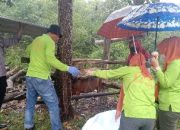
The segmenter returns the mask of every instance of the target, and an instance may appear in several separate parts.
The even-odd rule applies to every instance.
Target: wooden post
[[[103,56],[103,60],[109,60],[110,56],[110,48],[111,40],[109,39],[105,39],[104,42],[104,50],[103,54],[104,52]],[[108,69],[109,65],[105,64],[104,63],[103,68],[104,68]]]
[[[72,0],[58,0],[59,14],[59,26],[60,24],[63,31],[63,36],[61,40],[60,38],[60,45],[58,46],[57,53],[58,58],[64,63],[71,65],[72,59],[72,47],[71,49],[72,41]],[[58,96],[60,97],[60,104],[62,120],[66,120],[72,117],[73,117],[73,115],[71,103],[71,78],[69,74],[68,73],[64,73],[57,71],[55,75],[55,84]]]
[[[109,60],[110,58],[110,48],[111,40],[110,39],[106,39],[105,37],[104,42],[104,49],[103,56],[103,60]],[[101,103],[99,104],[107,103],[107,97],[103,97],[101,98],[100,98],[99,102]],[[109,64],[103,64],[102,68],[107,69],[109,68]],[[103,92],[105,91],[107,90],[103,90]]]

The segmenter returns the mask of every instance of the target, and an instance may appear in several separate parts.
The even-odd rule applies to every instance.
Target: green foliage
[[[18,46],[14,46],[12,47],[7,49],[6,54],[6,63],[11,67],[15,66],[22,67],[22,64],[19,64],[21,59],[20,55],[24,53],[22,49]]]
[[[146,49],[147,50],[150,52],[154,51],[155,39],[155,32],[149,32],[146,37],[145,36],[142,40],[143,45]],[[180,36],[180,32],[174,31],[170,32],[158,32],[157,40],[157,44],[159,44],[163,39],[168,38],[174,36]]]
[[[103,48],[102,50],[100,46],[99,49],[98,49],[91,53],[89,57],[93,59],[93,58],[96,59],[104,57],[103,56]]]
[[[94,39],[99,39],[100,37],[96,34],[98,30],[104,21],[110,13],[117,9],[119,9],[128,4],[126,0],[107,0],[104,2],[105,1],[96,0],[92,0],[87,3],[85,0],[78,0],[74,2],[73,19],[73,43],[74,57],[81,57],[98,58],[102,58],[102,48],[97,46],[93,44],[94,42],[93,38]]]
[[[79,128],[79,129],[83,127],[83,126],[86,122],[86,120],[85,119],[81,117],[82,118],[78,118],[72,121],[72,126]]]
[[[110,13],[127,5],[131,2],[128,0],[89,0],[88,2],[85,0],[75,0],[73,3],[73,46],[72,44],[73,50],[73,58],[103,58],[103,47],[94,44],[95,39],[104,39],[96,34],[98,30]],[[48,26],[53,23],[57,23],[58,15],[58,4],[57,0],[13,0],[13,6],[9,6],[4,2],[0,2],[0,15],[11,19],[23,21],[45,26]],[[33,39],[29,37],[25,37],[18,46],[10,48],[6,53],[7,57],[7,63],[10,63],[12,65],[18,65],[22,66],[20,62],[20,56],[22,56],[26,47]],[[115,60],[122,60],[126,58],[129,52],[126,40],[125,42],[113,43],[111,46],[111,52],[110,59]],[[149,32],[147,37],[142,39],[143,45],[148,51],[153,51],[154,47],[154,42],[155,32]],[[161,32],[163,33],[158,32],[158,37],[157,41],[159,42],[163,39],[175,35],[180,36],[180,32]]]
[[[11,19],[27,22],[35,24],[47,26],[52,23],[57,23],[58,12],[57,1],[47,0],[17,0],[15,1],[14,2],[14,6],[9,7],[9,6],[5,5],[7,4],[0,3],[0,9],[1,7],[0,15]]]
[[[128,43],[126,42],[120,42],[112,44],[111,49],[110,55],[110,59],[115,60],[124,60],[128,55],[129,51],[128,47]]]
[[[90,0],[87,2],[84,0],[74,0],[73,5],[73,57],[76,58],[103,58],[103,47],[94,44],[94,39],[104,39],[96,34],[98,30],[110,13],[127,5],[132,2],[129,0]],[[53,23],[58,23],[58,5],[57,0],[0,0],[0,16],[6,17],[12,19],[31,23],[46,26],[48,26]],[[20,58],[25,55],[25,49],[27,45],[31,42],[33,38],[26,36],[24,36],[20,44],[19,44],[6,50],[6,59],[7,63],[11,66],[19,66],[24,68],[27,66],[20,63]],[[15,111],[11,111],[10,113],[6,114],[0,114],[0,121],[5,120],[9,121],[10,126],[10,130],[23,130],[23,114]],[[129,52],[128,45],[127,41],[121,41],[123,42],[114,43],[113,42],[111,46],[110,59],[115,60],[122,60],[126,59]],[[36,126],[38,130],[50,130],[50,123],[49,118],[47,112],[44,112],[45,114],[40,113],[36,114],[35,119]],[[155,32],[149,32],[147,36],[142,39],[143,45],[148,51],[152,52],[154,49],[154,44]],[[158,32],[158,37],[157,41],[158,43],[165,38],[176,35],[176,36],[180,36],[180,32]],[[80,129],[85,122],[84,118],[80,118],[72,121],[72,125]],[[111,66],[115,68],[120,66]],[[154,2],[158,0],[152,0]]]
[[[5,52],[6,60],[6,64],[10,66],[11,67],[17,66],[18,67],[27,69],[25,68],[27,68],[27,64],[21,64],[21,57],[26,56],[25,51],[26,48],[28,44],[32,42],[32,38],[28,36],[24,36],[19,44],[16,45],[9,48],[5,51],[6,53]]]
[[[1,3],[5,3],[7,6],[12,7],[14,4],[13,0],[0,0]]]

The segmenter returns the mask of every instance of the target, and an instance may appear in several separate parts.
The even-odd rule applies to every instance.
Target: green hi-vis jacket
[[[159,101],[159,108],[160,110],[169,111],[169,110],[175,112],[180,112],[180,58],[179,60],[175,60],[168,65],[167,69],[164,73],[160,70],[156,72],[157,77],[160,84]]]
[[[123,108],[125,115],[125,117],[138,118],[155,119],[156,117],[155,98],[155,84],[154,80],[148,79],[150,78],[145,78],[141,73],[141,71],[139,67],[131,67],[125,66],[127,67],[123,67],[113,70],[99,70],[94,72],[93,75],[98,77],[106,79],[111,78],[119,78],[123,81],[124,95],[125,93],[123,104]]]
[[[68,66],[60,62],[55,56],[55,42],[51,39],[49,35],[45,34],[42,34],[44,35],[38,37],[30,44],[26,50],[26,51],[30,58],[30,61],[27,73],[26,75],[32,77],[33,77],[44,79],[48,79],[50,76],[52,66],[53,67],[57,69],[62,71],[66,71],[68,70]]]

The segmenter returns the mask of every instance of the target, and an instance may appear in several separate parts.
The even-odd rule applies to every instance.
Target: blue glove
[[[73,77],[77,77],[78,76],[80,72],[76,67],[70,66],[69,65],[68,71]]]

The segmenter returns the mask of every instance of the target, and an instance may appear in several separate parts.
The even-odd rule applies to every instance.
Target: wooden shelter
[[[20,30],[22,30],[22,34],[24,35],[37,36],[42,34],[46,32],[47,31],[47,27],[37,25],[25,22],[22,22],[13,20],[6,18],[0,16],[0,32],[9,33],[16,33]]]

